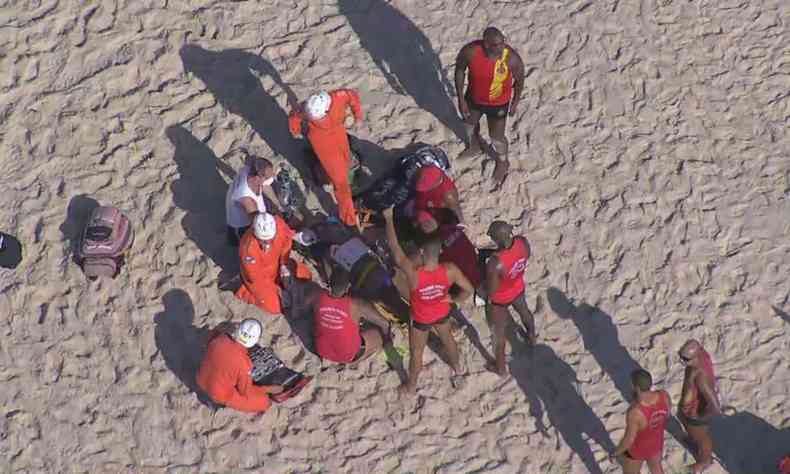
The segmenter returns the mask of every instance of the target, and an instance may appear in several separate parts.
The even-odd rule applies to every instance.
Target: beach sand
[[[90,2],[33,0],[0,3],[0,227],[24,243],[24,260],[16,270],[0,270],[0,471],[27,473],[259,472],[264,473],[553,473],[618,472],[605,453],[623,435],[629,370],[641,364],[677,401],[683,374],[675,352],[687,338],[696,336],[714,356],[724,403],[738,411],[713,425],[717,463],[709,472],[771,473],[780,454],[790,451],[790,341],[790,4],[784,0],[638,0],[494,1],[408,0],[116,1]],[[452,167],[473,241],[490,246],[484,231],[493,218],[510,221],[532,242],[527,298],[536,315],[541,342],[532,352],[517,344],[507,381],[485,371],[482,354],[458,333],[470,383],[457,392],[449,386],[449,368],[429,350],[417,398],[400,401],[394,391],[400,380],[380,357],[344,371],[323,367],[282,317],[272,318],[216,289],[219,272],[237,267],[235,253],[225,242],[224,194],[245,150],[302,165],[302,145],[288,136],[286,91],[303,98],[317,88],[351,87],[361,92],[366,121],[354,134],[386,151],[420,141],[441,145],[453,159],[463,149],[452,86],[455,54],[490,23],[500,27],[525,61],[528,73],[522,105],[508,124],[513,169],[501,192],[489,193],[491,168],[475,160]],[[243,317],[261,317],[265,340],[286,363],[317,378],[301,395],[257,416],[210,408],[193,391],[207,326]],[[96,203],[121,207],[133,221],[137,238],[124,272],[115,280],[88,282],[70,257],[82,225]],[[669,434],[664,454],[667,473],[694,461]],[[490,334],[480,309],[465,308],[490,349]]]

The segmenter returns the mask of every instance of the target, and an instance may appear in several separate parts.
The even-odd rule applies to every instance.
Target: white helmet
[[[305,106],[305,110],[310,120],[319,120],[326,116],[332,102],[331,97],[326,91],[321,91],[310,96],[307,100]]]
[[[254,236],[260,240],[270,240],[274,238],[276,234],[276,221],[273,215],[265,212],[256,214],[253,223]]]
[[[257,319],[245,319],[240,323],[233,336],[234,339],[247,349],[255,345],[259,341],[262,331],[262,325]]]

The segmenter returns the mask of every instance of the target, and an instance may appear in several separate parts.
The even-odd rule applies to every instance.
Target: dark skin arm
[[[622,439],[615,450],[611,455],[612,458],[623,455],[633,444],[639,431],[645,428],[646,422],[643,415],[639,411],[636,406],[631,406],[627,412],[626,421],[626,430]]]
[[[462,211],[460,205],[460,200],[459,195],[457,190],[453,190],[445,196],[445,205],[454,212],[457,218],[460,225],[464,225],[464,220]]]
[[[525,80],[525,69],[524,64],[519,54],[513,49],[508,46],[510,49],[511,54],[509,57],[508,64],[513,76],[513,97],[510,104],[509,116],[514,116],[521,99],[523,89]]]
[[[715,416],[721,414],[721,408],[717,397],[713,388],[712,382],[701,371],[697,374],[695,383],[697,384],[699,393],[705,402],[706,409],[704,415],[698,419],[702,421],[710,421]]]
[[[460,50],[456,60],[454,79],[456,93],[458,98],[459,110],[463,118],[467,119],[470,114],[469,107],[464,95],[465,75],[471,59],[471,53],[472,49],[471,44],[467,44]]]
[[[394,224],[393,208],[388,208],[383,211],[385,222],[385,229],[389,246],[394,260],[396,264],[406,275],[409,282],[412,287],[416,284],[417,278],[417,271],[411,261],[400,246]]]
[[[500,284],[500,279],[501,265],[498,258],[494,255],[494,256],[489,257],[486,263],[486,276],[485,281],[486,289],[486,293],[489,299],[497,290]]]
[[[455,302],[460,302],[469,298],[474,292],[474,288],[471,283],[455,264],[451,263],[443,263],[446,269],[449,282],[456,285],[461,288],[461,292],[455,297]]]
[[[389,323],[370,302],[354,298],[352,301],[352,318],[358,323],[360,319],[364,319],[377,326],[381,329],[383,333],[388,335],[391,329]]]

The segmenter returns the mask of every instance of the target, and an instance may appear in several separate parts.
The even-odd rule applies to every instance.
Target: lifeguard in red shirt
[[[455,86],[461,115],[464,119],[467,135],[467,148],[459,155],[459,159],[471,158],[482,153],[479,121],[484,114],[487,118],[490,137],[496,153],[497,162],[493,177],[496,187],[500,186],[505,180],[509,166],[508,155],[508,143],[505,134],[507,115],[514,116],[519,105],[524,83],[524,65],[520,56],[510,45],[506,44],[504,34],[496,28],[490,27],[483,32],[483,38],[469,43],[462,48],[456,59]],[[465,76],[468,70],[468,88],[464,91]]]
[[[486,262],[487,313],[493,326],[494,333],[495,371],[502,376],[507,374],[505,355],[507,341],[505,335],[507,323],[510,318],[509,309],[511,305],[519,315],[525,330],[524,336],[527,343],[534,345],[537,338],[534,316],[527,306],[525,295],[524,275],[531,252],[529,244],[525,237],[512,235],[513,226],[502,221],[495,221],[489,226],[488,234],[497,246],[497,250]]]
[[[646,462],[651,473],[663,473],[662,461],[664,441],[664,433],[671,410],[671,402],[669,394],[662,390],[652,390],[652,375],[644,369],[637,369],[630,375],[635,397],[627,412],[625,434],[615,451],[611,454],[611,458],[623,457],[623,470],[625,474],[639,474],[642,465]]]

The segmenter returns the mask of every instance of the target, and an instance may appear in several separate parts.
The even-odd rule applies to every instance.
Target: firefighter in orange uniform
[[[281,295],[281,285],[290,281],[292,270],[295,266],[296,278],[310,279],[310,272],[307,267],[290,259],[294,231],[289,227],[281,217],[265,213],[255,214],[252,227],[241,238],[239,249],[241,262],[241,274],[242,286],[236,291],[236,296],[247,303],[252,304],[271,314],[282,314]]]
[[[345,126],[345,117],[349,107],[353,112],[356,126],[363,120],[360,98],[354,90],[341,89],[330,92],[322,91],[312,95],[308,98],[301,110],[293,110],[289,116],[289,129],[295,137],[301,136],[303,122],[307,122],[307,138],[333,186],[339,210],[339,217],[347,226],[357,226],[357,217],[354,207],[349,175],[351,160],[349,141]]]

